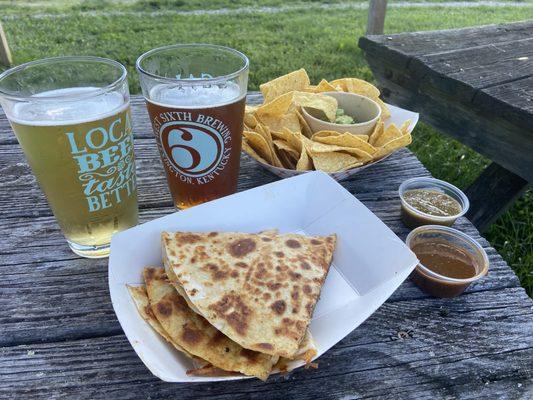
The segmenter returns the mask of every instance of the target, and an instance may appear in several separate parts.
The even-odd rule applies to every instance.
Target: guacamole
[[[343,109],[341,108],[337,108],[336,113],[336,117],[333,123],[346,125],[349,124],[354,124],[355,122],[354,118],[350,116],[345,114]]]

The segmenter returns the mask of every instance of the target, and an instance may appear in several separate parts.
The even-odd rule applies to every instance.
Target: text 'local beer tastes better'
[[[177,208],[186,208],[228,194],[235,192],[238,174],[245,99],[236,85],[229,82],[223,85],[197,86],[157,85],[151,89],[150,98],[146,103],[166,173],[170,190]]]
[[[125,103],[122,95],[118,93],[106,93],[89,98],[42,103],[36,100],[44,97],[61,96],[74,96],[97,89],[87,87],[54,90],[38,94],[35,101],[19,103],[14,106],[9,116],[14,131],[24,151],[28,161],[41,186],[68,241],[77,245],[97,246],[109,243],[112,233],[137,225],[137,201],[133,141],[129,103]]]

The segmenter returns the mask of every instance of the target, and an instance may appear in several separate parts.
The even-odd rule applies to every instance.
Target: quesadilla
[[[192,355],[172,340],[172,339],[163,328],[153,313],[150,306],[145,286],[133,286],[127,285],[128,290],[134,302],[139,313],[144,320],[159,334],[168,342],[174,346],[179,351],[198,362],[200,365],[205,366],[207,363],[203,360]]]
[[[145,268],[144,275],[149,303],[154,314],[161,326],[171,339],[173,343],[177,344],[187,352],[208,362],[215,367],[228,371],[234,371],[253,376],[266,380],[274,364],[278,361],[278,357],[253,351],[243,348],[216,329],[201,316],[190,309],[185,301],[167,280],[167,276],[162,268]]]
[[[226,371],[208,364],[208,365],[202,367],[189,370],[186,371],[186,374],[190,376],[218,377],[232,376],[236,376],[240,375],[239,373],[230,371]]]
[[[194,233],[188,232],[162,233],[163,260],[167,270],[171,269],[181,292],[190,304],[217,329],[244,348],[291,359],[297,354],[301,342],[305,335],[331,262],[336,242],[336,235],[313,237],[295,234],[280,235],[270,231],[256,234],[226,232]]]

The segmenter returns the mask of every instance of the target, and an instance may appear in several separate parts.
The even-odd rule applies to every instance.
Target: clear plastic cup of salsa
[[[416,228],[406,237],[406,244],[417,256],[420,262],[411,274],[411,280],[424,291],[433,296],[443,298],[455,297],[461,294],[471,283],[480,279],[488,273],[489,261],[485,251],[478,242],[469,236],[455,229],[437,225],[427,225]]]
[[[415,228],[424,225],[438,225],[451,226],[455,223],[456,219],[464,215],[469,210],[469,201],[466,195],[459,189],[453,185],[447,182],[433,178],[423,177],[418,177],[406,180],[399,186],[399,193],[401,200],[401,213],[402,219],[405,225],[410,228]],[[460,210],[450,215],[433,215],[418,209],[406,199],[406,193],[412,191],[421,189],[433,191],[448,196],[459,204]]]

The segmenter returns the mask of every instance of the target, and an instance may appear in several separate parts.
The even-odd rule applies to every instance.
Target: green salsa
[[[406,202],[411,206],[419,211],[429,215],[436,216],[448,217],[457,215],[462,211],[462,207],[460,203],[450,196],[436,190],[426,189],[414,189],[406,191],[403,195]]]

